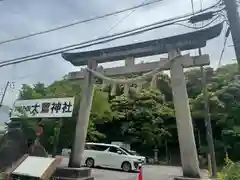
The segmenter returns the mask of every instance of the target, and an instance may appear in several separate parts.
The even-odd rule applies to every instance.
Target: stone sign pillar
[[[78,114],[78,117],[76,127],[75,137],[71,155],[69,163],[69,167],[80,168],[81,166],[82,157],[84,150],[85,140],[87,135],[88,125],[91,109],[93,96],[94,90],[94,82],[92,74],[90,71],[86,71],[85,74],[84,81],[84,85],[85,85],[82,90],[82,93],[80,107]],[[97,67],[97,62],[92,60],[88,62],[88,68],[91,69],[95,70]]]
[[[172,64],[170,66],[171,82],[175,111],[179,142],[181,156],[182,168],[184,177],[195,178],[200,177],[200,172],[196,147],[190,110],[188,96],[186,87],[186,83],[184,75],[183,66],[182,62],[189,61],[190,56],[181,56],[180,52],[174,51],[169,53],[169,60],[172,60]]]

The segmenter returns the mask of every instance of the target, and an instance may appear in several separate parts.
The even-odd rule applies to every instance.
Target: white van
[[[100,166],[101,167],[117,169],[121,169],[126,172],[131,171],[139,170],[139,169],[146,160],[145,157],[135,155],[128,150],[119,146],[111,144],[95,143],[86,143],[85,145],[85,149],[83,155],[82,164],[86,165],[88,167]],[[69,156],[71,152],[71,150],[63,149],[62,154],[62,156]]]
[[[83,156],[83,164],[84,164],[88,167],[92,167],[97,166],[111,168],[118,169],[122,169],[123,171],[127,171],[138,170],[141,165],[145,162],[145,157],[138,156],[131,154],[128,150],[116,145],[111,144],[91,143],[86,143],[85,146],[85,150]]]
[[[62,149],[62,156],[65,157],[70,157],[71,151],[71,149]]]

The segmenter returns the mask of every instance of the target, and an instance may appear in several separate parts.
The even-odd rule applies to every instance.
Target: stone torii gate
[[[75,142],[73,146],[72,152],[69,165],[71,167],[80,168],[84,149],[84,145],[87,133],[88,122],[91,108],[94,88],[94,84],[93,75],[102,78],[104,75],[104,71],[98,72],[97,68],[99,63],[119,60],[124,59],[129,59],[159,54],[164,53],[168,53],[168,58],[164,59],[159,62],[158,67],[149,74],[149,76],[162,70],[170,69],[171,81],[176,118],[181,156],[182,168],[184,177],[195,178],[200,178],[200,173],[197,153],[193,130],[188,97],[186,87],[186,83],[183,68],[188,67],[210,65],[209,56],[207,55],[192,57],[188,55],[181,55],[180,50],[188,50],[206,46],[205,45],[207,40],[215,38],[221,33],[222,27],[222,22],[210,28],[190,33],[157,40],[106,49],[77,53],[63,53],[63,58],[71,62],[75,66],[88,65],[87,71],[83,71],[84,75],[83,80],[85,84],[83,91],[84,96],[82,98],[76,127]],[[129,81],[130,84],[135,81]],[[111,81],[110,77],[108,80]]]

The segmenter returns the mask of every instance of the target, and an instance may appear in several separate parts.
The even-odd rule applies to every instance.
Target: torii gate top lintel
[[[167,53],[173,49],[180,49],[181,51],[194,49],[198,48],[205,47],[207,41],[216,37],[220,35],[223,27],[223,23],[220,23],[213,26],[204,29],[189,33],[173,36],[161,39],[154,40],[121,46],[109,48],[90,51],[78,52],[71,52],[63,53],[62,56],[64,59],[70,62],[75,66],[80,66],[88,64],[88,60],[96,60],[97,63],[101,63],[113,61],[122,60],[128,57],[140,58],[141,57],[154,55]]]

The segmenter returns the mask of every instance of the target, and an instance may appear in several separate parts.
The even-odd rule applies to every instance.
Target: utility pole
[[[211,120],[210,116],[209,115],[209,96],[208,92],[207,85],[206,73],[203,67],[203,66],[200,67],[202,78],[201,76],[202,82],[202,87],[204,102],[204,118],[206,130],[206,134],[208,147],[208,152],[207,157],[209,169],[210,172],[212,177],[216,177],[217,175],[217,168],[215,155],[214,142],[212,133]],[[204,15],[194,15],[194,6],[193,1],[191,1],[193,14],[194,16],[191,17],[190,22],[190,23],[195,24],[195,23],[211,19],[213,16],[212,12],[203,14]],[[198,48],[199,57],[200,55],[201,57],[202,53],[201,48]],[[209,156],[210,154],[210,158]]]
[[[233,43],[235,51],[236,57],[238,64],[238,72],[240,72],[240,19],[238,11],[238,6],[236,2],[236,0],[223,0],[226,7],[227,15],[230,27]]]
[[[204,101],[204,119],[205,123],[207,140],[208,146],[208,154],[210,154],[210,159],[207,156],[208,160],[209,166],[211,166],[210,170],[212,171],[212,177],[216,177],[217,175],[217,168],[215,154],[214,142],[212,133],[211,120],[210,116],[209,115],[209,95],[207,87],[207,82],[206,73],[202,65],[201,67],[202,81],[202,85]],[[199,47],[199,55],[202,55],[201,49]],[[210,160],[210,163],[209,161]]]
[[[4,90],[0,103],[0,108],[2,106],[6,93],[8,88],[10,84],[10,82],[8,81],[4,89]]]

